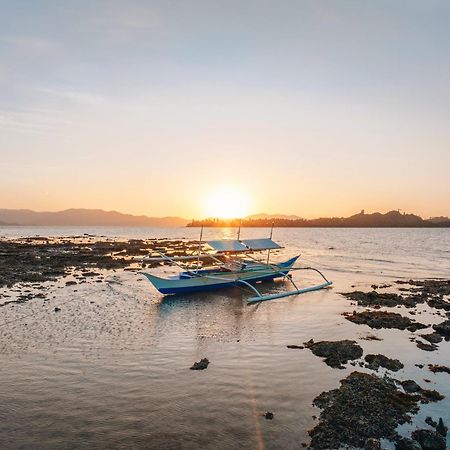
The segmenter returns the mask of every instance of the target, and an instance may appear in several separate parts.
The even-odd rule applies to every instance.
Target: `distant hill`
[[[290,220],[301,219],[301,217],[294,215],[275,214],[259,213],[261,214],[256,214],[247,216],[245,219],[248,220],[271,219],[269,220],[276,219],[288,219]]]
[[[309,219],[305,219],[297,217],[285,216],[256,215],[247,217],[241,220],[237,219],[226,220],[212,219],[208,219],[201,221],[193,221],[187,226],[202,226],[200,225],[215,227],[235,227],[240,225],[244,227],[270,227],[272,224],[277,227],[371,227],[375,228],[382,227],[450,227],[450,219],[446,217],[440,217],[425,220],[418,215],[401,213],[398,211],[390,211],[384,214],[378,212],[370,214],[361,211],[361,212],[346,218],[340,217]]]
[[[37,212],[30,210],[0,209],[0,223],[7,224],[49,226],[111,226],[138,227],[142,226],[161,227],[179,227],[186,226],[188,220],[177,217],[165,217],[159,218],[144,216],[137,216],[129,214],[125,214],[115,211],[106,211],[98,209],[72,209],[56,212]]]

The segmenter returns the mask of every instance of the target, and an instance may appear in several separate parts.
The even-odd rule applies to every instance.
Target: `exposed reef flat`
[[[394,380],[359,372],[353,372],[343,379],[339,388],[324,392],[314,399],[313,404],[322,409],[319,419],[319,423],[309,432],[311,437],[311,448],[324,449],[340,448],[341,446],[364,447],[366,440],[384,438],[392,440],[400,439],[396,429],[399,424],[411,421],[411,415],[418,411],[418,404],[423,397],[419,394],[412,394],[401,391]]]
[[[396,448],[416,448],[414,447],[401,447],[407,443],[396,431],[398,425],[412,421],[412,415],[418,411],[420,403],[426,403],[443,399],[437,391],[428,391],[423,389],[410,379],[404,382],[385,377],[381,378],[374,375],[358,372],[353,372],[343,379],[339,388],[324,392],[314,399],[313,404],[322,410],[319,418],[319,422],[309,433],[311,437],[310,449],[333,449],[345,446],[367,448],[368,442],[376,442],[383,438],[398,442]],[[445,436],[436,440],[444,444],[445,449]],[[413,440],[420,442],[418,435],[413,434]]]
[[[120,269],[137,270],[146,266],[157,266],[159,263],[149,263],[142,265],[142,256],[159,251],[164,251],[170,256],[184,256],[192,254],[198,249],[198,243],[193,241],[154,239],[142,240],[138,239],[120,240],[88,236],[78,236],[67,238],[56,238],[34,237],[19,239],[0,239],[0,287],[12,288],[16,283],[41,283],[47,281],[54,281],[62,277],[72,274],[74,270],[81,271],[81,276],[86,277],[99,275],[97,271],[103,269],[109,270]],[[67,284],[77,283],[73,280]]]
[[[369,449],[381,449],[380,439],[384,438],[395,442],[396,449],[445,449],[447,429],[441,418],[439,424],[428,417],[427,424],[432,424],[437,430],[416,429],[410,437],[400,436],[397,431],[398,425],[412,420],[412,415],[417,412],[421,403],[437,402],[446,398],[435,389],[424,389],[414,380],[409,379],[401,381],[386,377],[382,378],[365,373],[353,372],[341,381],[339,389],[323,392],[312,403],[322,409],[318,424],[309,432],[311,437],[310,448],[339,448],[347,446]],[[411,310],[410,314],[417,314],[415,308],[419,305],[428,305],[431,314],[444,315],[450,310],[450,280],[411,280],[395,282],[399,292],[379,292],[380,289],[392,288],[390,285],[372,285],[373,290],[368,292],[358,291],[347,292],[342,295],[364,309],[342,313],[346,319],[358,325],[364,324],[374,329],[394,329],[415,332],[421,329],[432,328],[431,332],[420,335],[423,341],[414,336],[409,339],[415,341],[418,348],[428,351],[437,350],[439,343],[450,338],[450,318],[436,324],[425,324],[388,309],[405,307]],[[364,367],[375,371],[381,367],[393,371],[400,371],[404,366],[400,360],[389,358],[381,354],[367,354],[364,359],[366,363]],[[428,364],[429,370],[435,373],[450,373],[450,367],[437,364]],[[354,345],[356,341],[340,341]],[[432,311],[444,310],[444,314]],[[416,364],[421,369],[424,364]],[[317,355],[330,357],[321,353]]]

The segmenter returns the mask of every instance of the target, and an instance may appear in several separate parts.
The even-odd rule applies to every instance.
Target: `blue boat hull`
[[[217,290],[234,287],[238,285],[238,282],[232,281],[234,282],[229,282],[217,283],[213,285],[182,287],[164,288],[158,289],[161,293],[166,295],[177,294],[182,294],[196,292],[210,291]],[[246,281],[252,284],[264,281],[272,281],[277,278],[281,278],[287,274],[287,272],[275,276],[269,275]]]
[[[271,281],[277,278],[282,278],[288,274],[298,257],[298,256],[285,262],[278,264],[277,268],[270,266],[255,264],[252,268],[248,268],[238,272],[214,271],[209,270],[199,271],[198,275],[187,272],[182,273],[176,277],[168,278],[161,278],[145,272],[141,272],[155,287],[161,293],[165,295],[183,294],[194,292],[209,291],[232,287],[238,285],[242,285],[243,281],[247,283],[252,284],[263,281]]]

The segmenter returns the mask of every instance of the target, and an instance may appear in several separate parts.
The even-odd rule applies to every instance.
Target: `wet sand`
[[[369,438],[380,439],[383,448],[410,444],[404,438],[423,442],[425,428],[439,446],[439,418],[448,426],[449,396],[449,282],[443,279],[431,281],[375,278],[363,280],[334,273],[335,289],[260,305],[246,306],[246,294],[239,290],[162,299],[137,272],[142,269],[141,257],[153,250],[165,250],[179,256],[197,251],[197,242],[182,240],[123,240],[82,235],[77,237],[1,239],[0,244],[0,333],[3,358],[1,400],[5,408],[0,429],[2,447],[71,448],[76,441],[78,448],[300,448],[302,444],[322,448],[341,445],[377,445]],[[362,411],[351,407],[365,398],[377,413],[365,417],[374,426],[354,425]],[[403,396],[406,407],[395,414],[384,406],[391,396]],[[383,389],[387,397],[376,405],[370,390]],[[350,433],[336,432],[336,410]],[[202,370],[188,370],[205,357],[210,363]],[[287,288],[282,283],[262,287],[266,290]],[[395,418],[387,427],[383,409]],[[170,273],[170,269],[154,264],[157,271]],[[366,387],[362,390],[347,389],[355,383]]]

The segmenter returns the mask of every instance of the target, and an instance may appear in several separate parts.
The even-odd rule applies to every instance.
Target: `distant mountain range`
[[[215,227],[235,227],[240,225],[244,227],[270,227],[272,224],[277,227],[381,227],[407,227],[411,228],[418,227],[450,227],[450,219],[446,217],[437,217],[429,219],[424,219],[419,216],[412,214],[401,213],[398,211],[391,211],[384,214],[378,212],[369,214],[362,211],[359,213],[346,218],[340,217],[309,219],[304,219],[297,216],[292,216],[259,214],[247,217],[241,220],[237,219],[228,220],[210,219],[199,221],[193,221],[187,225],[190,227],[197,227],[201,225]]]
[[[157,227],[185,227],[189,220],[177,217],[169,217],[155,218],[142,215],[138,216],[112,211],[106,211],[98,209],[69,209],[57,212],[37,212],[30,210],[22,209],[18,210],[14,209],[0,209],[0,225],[24,225],[47,226],[113,226],[136,227],[144,226]]]
[[[238,227],[240,222],[242,227],[269,227],[273,224],[277,227],[450,227],[450,219],[446,217],[436,217],[429,219],[424,219],[417,215],[401,213],[397,211],[391,211],[384,214],[378,213],[367,214],[363,211],[349,217],[340,217],[309,219],[304,219],[296,215],[270,214],[255,214],[242,219],[210,219],[189,221],[179,217],[165,217],[159,218],[126,214],[114,211],[107,211],[96,209],[69,209],[57,212],[38,212],[22,209],[0,209],[0,226],[16,225],[27,226],[92,226],[155,227],[195,227],[203,225],[213,227]]]

